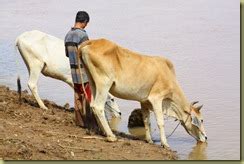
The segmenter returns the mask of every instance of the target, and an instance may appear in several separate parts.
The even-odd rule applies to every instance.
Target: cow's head
[[[112,95],[108,94],[108,96],[107,100],[105,104],[105,107],[107,110],[108,111],[113,115],[111,116],[117,117],[121,117],[121,112],[117,103],[115,100],[115,99]]]
[[[203,105],[199,106],[194,106],[194,105],[199,102],[193,102],[190,106],[190,112],[185,112],[187,115],[186,120],[182,120],[182,122],[181,122],[184,127],[189,134],[194,137],[197,141],[206,142],[207,138],[204,128],[202,115],[200,109],[201,109]]]

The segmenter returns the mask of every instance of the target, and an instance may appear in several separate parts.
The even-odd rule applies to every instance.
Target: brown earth
[[[176,152],[171,151],[154,144],[150,144],[131,136],[122,133],[116,132],[119,140],[116,142],[106,142],[103,136],[95,135],[89,135],[85,129],[75,126],[74,121],[74,113],[68,111],[63,107],[59,106],[54,103],[47,100],[43,100],[50,110],[46,112],[39,108],[33,97],[26,92],[28,91],[22,92],[22,103],[20,104],[18,100],[18,96],[17,92],[9,89],[8,87],[0,86],[0,159],[9,160],[172,160],[177,159]]]

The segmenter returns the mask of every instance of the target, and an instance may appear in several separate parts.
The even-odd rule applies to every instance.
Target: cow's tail
[[[20,78],[19,72],[18,69],[19,71],[18,66],[18,59],[17,54],[16,56],[16,66],[17,80],[17,90],[19,97],[19,103],[21,104],[22,103],[21,99],[22,101],[21,94],[22,91]],[[15,42],[15,46],[16,54],[18,53],[19,52],[18,45],[18,37]]]
[[[82,87],[86,100],[90,99],[88,98],[88,94],[87,93],[83,82],[82,83]],[[80,62],[83,63],[84,66],[84,64],[81,56],[80,60],[81,59],[79,62],[79,66],[80,66]],[[83,77],[82,75],[81,78],[82,80],[80,81],[83,81],[82,76]],[[80,56],[79,50],[78,52],[79,54],[78,55]],[[82,53],[82,52],[81,51],[81,53]]]
[[[91,44],[90,40],[88,40],[84,42],[80,45],[79,44],[78,51],[78,56],[80,57],[80,61],[78,62],[80,62],[84,65],[85,65],[82,56],[81,58],[82,54],[82,50],[81,49],[86,46]],[[88,99],[88,94],[87,93],[83,82],[82,83],[82,88],[84,92],[85,97],[88,101],[89,97]],[[81,80],[83,81],[83,79]],[[81,77],[82,79],[82,76]]]
[[[20,105],[22,101],[21,100],[21,89],[22,91],[21,87],[21,83],[19,75],[17,78],[17,87],[19,98]]]

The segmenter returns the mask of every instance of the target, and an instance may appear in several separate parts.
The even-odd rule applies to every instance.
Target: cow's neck
[[[178,108],[178,105],[174,103],[175,102],[170,99],[165,99],[162,104],[163,108],[164,114],[170,117],[172,117],[176,119],[179,119],[180,118],[179,114],[180,115]]]
[[[171,102],[171,109],[169,113],[168,111],[168,115],[184,122],[186,119],[188,115],[185,111],[189,112],[190,110],[190,104],[187,100],[183,92],[180,87],[178,87],[175,92],[174,92],[172,97],[170,98]]]

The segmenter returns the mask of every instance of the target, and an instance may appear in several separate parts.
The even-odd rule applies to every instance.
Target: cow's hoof
[[[151,139],[147,139],[146,142],[152,144],[154,143]]]
[[[166,143],[167,144],[162,144],[162,147],[165,149],[169,150],[170,148],[170,146]]]
[[[42,106],[44,107],[40,107],[46,111],[48,111],[48,108],[46,106]]]
[[[106,137],[106,140],[109,142],[113,142],[117,141],[117,138],[114,136],[110,136]]]

